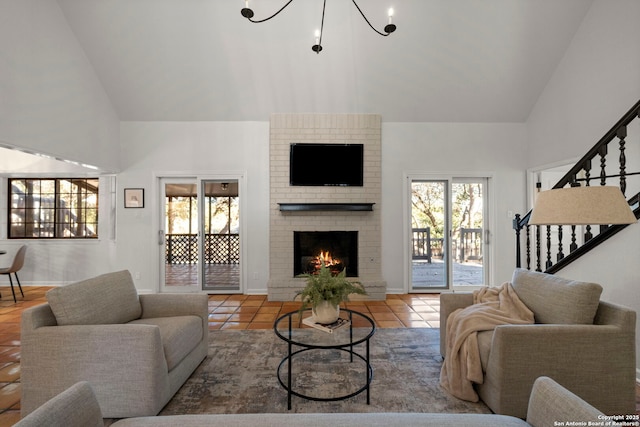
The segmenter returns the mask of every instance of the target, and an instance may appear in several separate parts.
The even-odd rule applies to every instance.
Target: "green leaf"
[[[367,294],[363,286],[359,282],[346,279],[346,269],[344,269],[336,275],[332,275],[330,268],[321,259],[321,266],[318,274],[304,274],[297,277],[306,278],[307,282],[306,287],[297,292],[294,300],[300,296],[302,303],[301,312],[310,306],[314,307],[323,300],[329,301],[331,304],[338,305],[340,302],[348,300],[350,294],[358,294],[365,295]]]

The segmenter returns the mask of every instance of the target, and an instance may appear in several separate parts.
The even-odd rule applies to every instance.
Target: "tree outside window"
[[[9,180],[9,224],[8,237],[16,239],[76,238],[89,239],[98,237],[98,222],[99,178],[17,178]]]

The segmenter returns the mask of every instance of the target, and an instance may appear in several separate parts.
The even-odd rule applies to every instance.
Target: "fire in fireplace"
[[[331,269],[332,273],[336,274],[346,268],[346,277],[358,277],[358,231],[336,231],[314,232],[296,231],[294,235],[294,276],[301,274],[314,274],[318,272],[322,261]]]

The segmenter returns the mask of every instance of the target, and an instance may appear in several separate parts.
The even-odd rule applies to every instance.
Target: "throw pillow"
[[[536,323],[553,324],[593,324],[603,288],[599,284],[565,279],[554,275],[522,269],[515,269],[511,283],[520,300],[534,312]]]
[[[121,324],[137,319],[141,316],[142,310],[136,289],[129,271],[124,270],[105,274],[66,286],[52,289],[46,293],[47,300],[59,325],[102,324]]]

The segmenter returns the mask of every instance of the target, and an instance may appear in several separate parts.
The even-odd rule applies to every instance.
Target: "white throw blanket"
[[[479,331],[493,330],[497,325],[512,324],[534,324],[534,315],[518,297],[511,284],[507,282],[499,287],[486,287],[474,292],[474,304],[465,308],[456,310],[448,316],[446,330],[446,353],[440,376],[440,383],[448,392],[461,399],[474,402],[478,402],[479,398],[473,387],[473,383],[482,384],[484,379],[480,357],[477,335]]]

